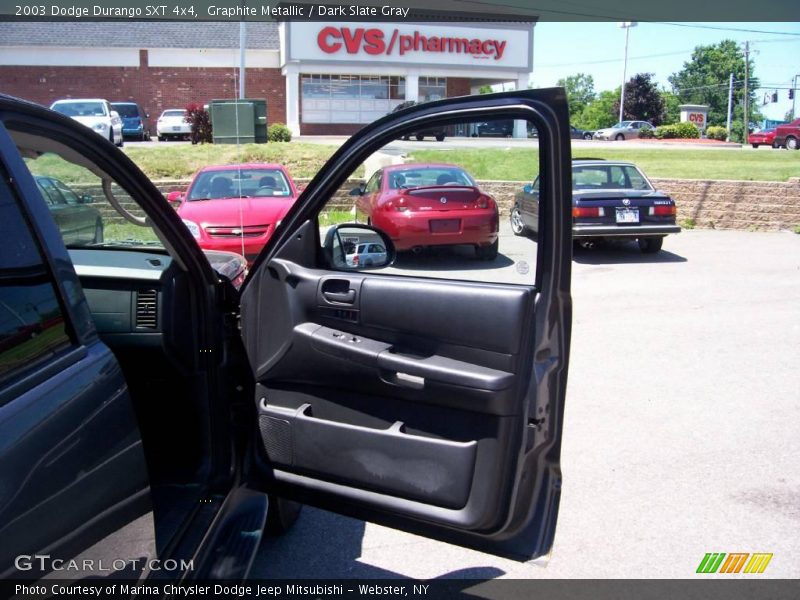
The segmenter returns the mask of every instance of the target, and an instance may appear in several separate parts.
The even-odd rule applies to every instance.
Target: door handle
[[[351,289],[346,292],[335,292],[323,291],[323,295],[325,299],[331,302],[336,302],[340,303],[353,304],[355,300],[356,296],[355,290]]]

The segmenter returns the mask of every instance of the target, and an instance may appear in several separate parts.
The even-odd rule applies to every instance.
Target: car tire
[[[99,218],[96,222],[93,243],[99,244],[104,242],[104,228],[103,223]]]
[[[497,258],[499,249],[499,238],[494,243],[488,246],[476,246],[476,258],[480,260],[491,261],[495,260]]]
[[[583,139],[586,141],[591,141],[593,138],[592,134],[586,133],[588,134],[584,134]]]
[[[436,135],[435,138],[438,142],[443,142],[445,138],[445,135],[443,134],[439,134],[441,135]]]
[[[166,141],[165,140],[164,136],[160,135],[157,135],[157,140],[160,142]]]
[[[615,141],[623,141],[625,140],[625,136],[624,135],[620,133],[615,136]]]
[[[759,147],[759,144],[754,144],[756,143],[752,144],[752,147],[756,149]]]
[[[519,236],[527,236],[530,232],[529,228],[523,223],[519,207],[515,205],[511,211],[510,220],[511,228],[514,235]]]
[[[122,148],[124,145],[124,136],[121,136],[119,141],[116,145],[117,147]]]
[[[786,148],[790,150],[800,150],[800,143],[798,143],[798,139],[793,136],[787,136],[785,143]]]
[[[637,240],[640,249],[642,253],[649,254],[653,254],[661,251],[663,243],[663,237],[650,237],[646,238],[640,238]]]
[[[302,509],[303,504],[273,495],[269,495],[269,506],[264,531],[267,536],[274,537],[280,536],[288,532],[296,522]]]
[[[425,136],[420,134],[416,134],[418,135],[415,135],[415,139],[418,141],[423,141]]]

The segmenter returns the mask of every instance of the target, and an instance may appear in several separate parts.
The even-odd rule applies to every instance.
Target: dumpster
[[[212,122],[213,140],[214,144],[267,143],[267,108],[265,99],[245,99],[235,100],[212,100],[209,106],[210,117]]]

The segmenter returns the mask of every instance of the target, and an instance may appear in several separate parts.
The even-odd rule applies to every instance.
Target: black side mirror
[[[350,196],[360,196],[364,194],[365,188],[365,183],[362,182],[356,187],[352,189],[349,193]]]
[[[85,204],[93,203],[93,198],[92,196],[88,194],[84,194],[79,197],[79,199],[80,203]]]
[[[371,226],[354,223],[346,223],[333,226],[327,231],[323,245],[323,250],[331,269],[352,271],[383,268],[392,265],[396,258],[396,250],[394,244],[387,234],[381,230]]]

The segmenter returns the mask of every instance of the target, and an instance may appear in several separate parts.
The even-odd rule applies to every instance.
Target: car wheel
[[[122,148],[124,145],[124,136],[121,135],[119,141],[116,145],[117,147]]]
[[[435,136],[435,139],[440,142],[444,141],[445,137],[445,135],[444,134],[440,134]]]
[[[798,139],[792,136],[787,136],[785,144],[787,149],[793,150],[797,150],[800,149],[800,144],[798,144]]]
[[[157,135],[157,140],[160,142],[166,141],[165,140],[164,136],[160,135]]]
[[[103,243],[104,239],[104,229],[102,221],[99,218],[96,222],[93,243],[98,244]]]
[[[414,136],[417,141],[423,141],[424,139],[424,135],[418,134]]]
[[[269,495],[269,505],[267,517],[264,530],[267,535],[274,537],[282,535],[288,532],[296,522],[300,514],[302,508],[302,504],[276,496]]]
[[[511,228],[514,235],[519,236],[524,236],[529,233],[529,229],[524,224],[521,215],[521,213],[518,206],[514,206],[511,212],[510,219]]]
[[[647,238],[640,238],[637,240],[640,249],[642,253],[649,254],[653,254],[658,252],[662,249],[663,241],[663,237],[649,237]]]
[[[593,138],[592,134],[588,133],[586,133],[585,135],[584,133],[583,139],[587,141],[591,141]]]
[[[404,135],[400,138],[405,141],[409,141],[410,140],[410,136],[408,135]]]
[[[490,261],[495,260],[498,255],[499,245],[499,239],[492,244],[488,246],[476,246],[476,256],[479,260],[483,260]]]
[[[756,149],[759,147],[759,144],[754,144],[756,143],[752,144],[752,147]]]
[[[624,141],[625,139],[624,135],[620,133],[615,136],[615,141]]]

